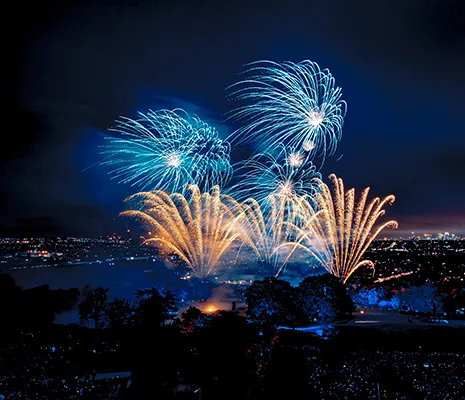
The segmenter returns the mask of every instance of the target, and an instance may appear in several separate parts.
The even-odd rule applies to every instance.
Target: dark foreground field
[[[297,344],[306,344],[319,346],[323,341],[336,347],[350,351],[367,350],[392,351],[417,351],[421,350],[429,352],[450,352],[465,353],[465,327],[443,326],[416,326],[401,324],[385,324],[376,326],[358,325],[337,326],[338,333],[335,337],[328,339],[324,339],[318,338],[311,334],[304,332],[288,330],[289,331],[281,331],[280,335],[281,339],[287,342]]]

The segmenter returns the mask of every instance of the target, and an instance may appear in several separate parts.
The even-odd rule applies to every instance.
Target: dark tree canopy
[[[122,298],[115,298],[111,301],[107,302],[105,309],[105,321],[108,327],[114,329],[122,329],[130,325],[133,321],[134,309],[129,300]]]
[[[261,281],[256,281],[247,289],[246,296],[248,307],[247,314],[251,320],[263,325],[293,324],[297,323],[306,324],[316,322],[328,322],[350,316],[355,307],[344,286],[339,279],[329,274],[306,277],[297,287],[292,287],[289,282],[272,277],[266,278]]]
[[[250,319],[263,325],[287,323],[294,321],[296,317],[297,311],[295,303],[294,291],[289,282],[272,277],[267,277],[262,280],[253,282],[246,292],[246,299],[248,306],[247,314]]]
[[[307,319],[329,320],[329,321],[340,318],[345,318],[353,312],[355,308],[352,300],[345,287],[338,278],[330,274],[323,274],[308,277],[301,281],[297,289],[298,296],[300,305],[304,315]]]
[[[164,296],[155,288],[153,287],[149,289],[139,290],[136,293],[136,299],[137,309],[135,314],[136,324],[145,328],[145,329],[152,330],[158,328],[168,319],[169,319],[171,314],[177,312],[177,303],[178,301],[173,292],[167,291]]]
[[[107,292],[108,293],[109,289],[99,286],[87,293],[84,299],[81,303],[79,307],[79,317],[82,324],[90,320],[94,322],[95,329],[102,328],[104,321],[103,321],[108,298]]]
[[[61,289],[55,290],[50,289],[49,285],[43,285],[28,289],[22,289],[16,285],[14,278],[7,274],[0,273],[0,316],[3,330],[9,330],[26,329],[35,330],[50,326],[55,321],[55,314],[71,310],[76,303],[79,295],[79,290],[76,288],[65,290]]]

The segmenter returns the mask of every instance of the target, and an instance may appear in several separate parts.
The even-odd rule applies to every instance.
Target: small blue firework
[[[230,112],[229,117],[242,122],[243,126],[233,133],[231,141],[255,143],[262,152],[272,152],[278,143],[310,153],[312,158],[318,156],[324,159],[335,152],[337,143],[341,138],[343,122],[346,112],[346,103],[341,99],[342,93],[341,88],[335,86],[335,81],[329,70],[321,70],[317,63],[306,60],[299,63],[285,62],[259,61],[248,64],[244,74],[249,77],[228,87],[230,98],[246,103]]]
[[[150,111],[145,114],[139,113],[139,119],[133,119],[122,117],[116,121],[116,126],[110,130],[114,134],[105,138],[109,141],[102,153],[107,157],[100,163],[111,168],[110,175],[121,182],[136,186],[143,190],[163,190],[171,192],[184,192],[188,184],[196,184],[202,192],[209,191],[214,185],[224,186],[229,180],[232,174],[232,168],[230,162],[230,146],[228,142],[220,139],[217,130],[195,116],[190,116],[182,109]]]
[[[233,197],[239,201],[243,201],[250,197],[254,198],[264,208],[271,198],[280,198],[291,204],[303,196],[312,197],[319,189],[321,181],[321,175],[317,170],[315,166],[307,155],[302,151],[286,147],[281,144],[277,146],[277,150],[274,155],[270,153],[259,153],[246,161],[239,163],[238,174],[238,181],[229,191]]]

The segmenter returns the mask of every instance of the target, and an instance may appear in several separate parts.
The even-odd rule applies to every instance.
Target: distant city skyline
[[[66,235],[48,236],[0,236],[0,243],[10,241],[15,241],[19,243],[31,240],[54,239],[60,239],[64,241],[69,240],[74,240],[78,242],[94,241],[99,242],[118,242],[123,243],[133,239],[141,239],[142,241],[143,236],[136,237],[138,236],[124,238],[116,234],[107,234],[109,235],[91,236],[70,236]],[[465,240],[465,233],[444,231],[434,232],[426,232],[414,231],[401,233],[392,231],[385,234],[379,235],[374,241],[391,240],[404,239],[406,240],[414,238],[415,239],[419,238],[423,240]]]

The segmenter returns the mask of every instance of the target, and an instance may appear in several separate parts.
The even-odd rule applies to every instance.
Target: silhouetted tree
[[[49,285],[42,285],[30,289],[22,290],[20,297],[20,307],[19,314],[21,321],[21,325],[31,329],[38,329],[53,324],[55,317],[55,305],[52,301],[51,291]]]
[[[387,293],[385,289],[381,286],[369,288],[363,288],[357,291],[353,290],[351,294],[352,299],[357,307],[364,307],[371,308],[375,307],[379,305],[380,301],[387,299]]]
[[[19,302],[21,293],[21,289],[16,284],[14,278],[7,274],[0,273],[0,322],[2,326],[2,330],[14,330],[17,326],[20,320],[18,317],[18,312],[20,312],[20,304]]]
[[[443,302],[445,295],[438,290],[438,288],[430,284],[420,286],[412,286],[403,292],[399,292],[400,307],[408,311],[421,312],[431,312],[434,317],[437,313],[442,310]]]
[[[164,295],[164,304],[167,310],[167,314],[169,315],[173,315],[177,313],[178,309],[178,304],[179,300],[175,294],[175,293],[170,290],[167,290]]]
[[[6,274],[0,273],[0,316],[3,329],[13,330],[19,328],[25,328],[34,330],[46,327],[53,323],[55,318],[55,314],[70,310],[75,304],[79,295],[79,290],[76,288],[65,290],[61,289],[55,290],[51,290],[49,285],[42,285],[29,289],[23,290],[16,285],[14,278]]]
[[[247,312],[248,317],[253,321],[263,325],[273,325],[294,322],[297,317],[297,308],[295,302],[294,292],[289,282],[271,277],[267,277],[262,280],[256,280],[247,290],[246,295],[246,299],[248,307]]]
[[[452,315],[456,314],[457,309],[465,307],[465,287],[457,287],[452,289],[443,300],[444,310],[447,314]]]
[[[164,297],[155,287],[150,289],[138,290],[136,293],[136,298],[137,306],[135,312],[136,323],[140,326],[146,329],[153,329],[160,326],[169,318],[172,313],[176,312],[177,308],[177,300],[175,296],[171,291],[167,291]]]
[[[54,309],[55,313],[60,313],[70,311],[76,304],[80,295],[79,289],[75,288],[65,290],[65,289],[50,290],[51,300],[54,305]]]
[[[354,309],[353,301],[347,292],[345,286],[341,283],[339,279],[330,274],[322,274],[308,277],[301,281],[297,289],[298,304],[301,308],[302,314],[311,321],[317,319],[323,323],[327,323],[338,318],[343,318],[351,314]]]
[[[209,320],[205,327],[201,328],[192,347],[187,361],[191,367],[188,376],[190,380],[202,389],[202,399],[241,399],[246,397],[254,372],[249,369],[254,365],[249,358],[249,351],[258,340],[258,333],[252,325],[247,323],[247,319],[232,311],[218,311]]]
[[[20,287],[16,285],[16,281],[15,280],[11,275],[3,273],[0,272],[0,298],[7,298],[11,296],[19,295],[21,289]]]
[[[169,325],[163,324],[166,320],[172,318],[172,314],[175,313],[177,300],[172,292],[166,292],[164,296],[155,288],[136,291],[135,325],[136,335],[133,340],[132,359],[133,389],[132,398],[143,399],[168,398],[178,379],[180,352],[181,347],[179,343],[180,337],[178,324]]]
[[[203,327],[207,324],[211,317],[201,312],[198,308],[191,306],[182,314],[182,322],[181,324],[183,333],[191,333],[198,329]]]
[[[109,289],[99,286],[87,293],[84,299],[79,306],[79,318],[82,325],[91,319],[94,323],[95,330],[96,329],[103,327],[103,319],[105,314],[105,310],[107,303],[108,296],[107,295]]]
[[[118,329],[130,325],[133,319],[134,310],[131,304],[127,299],[121,298],[115,298],[111,301],[107,302],[104,312],[105,321],[109,328]]]

